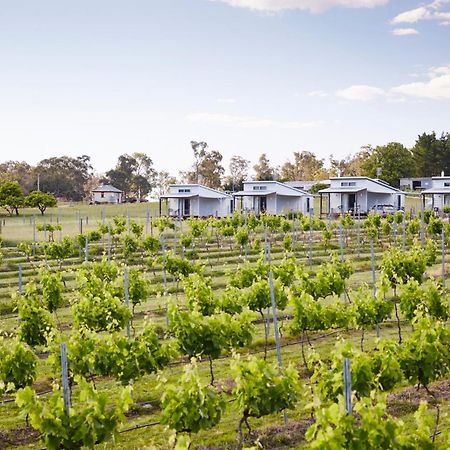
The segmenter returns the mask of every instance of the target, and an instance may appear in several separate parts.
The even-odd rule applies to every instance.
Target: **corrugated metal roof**
[[[92,190],[92,192],[107,192],[122,193],[122,191],[118,189],[111,185],[107,185],[101,185]]]
[[[198,197],[199,195],[198,193],[192,194],[194,193],[171,193],[173,194],[168,193],[170,194],[165,194],[160,196],[160,198],[164,199],[177,198],[189,198]]]
[[[265,196],[270,195],[275,193],[275,191],[257,190],[251,191],[241,191],[235,192],[234,191],[233,196]]]
[[[352,186],[348,186],[344,187],[328,188],[317,191],[319,194],[322,193],[356,193],[358,192],[367,190],[367,188]]]

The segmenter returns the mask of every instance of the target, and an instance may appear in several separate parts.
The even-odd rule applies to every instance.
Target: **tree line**
[[[376,147],[364,146],[357,152],[337,160],[331,153],[328,161],[317,157],[314,153],[306,150],[293,152],[292,158],[279,166],[272,165],[267,153],[262,153],[254,165],[248,160],[238,155],[231,157],[227,172],[223,164],[223,157],[219,150],[209,148],[206,142],[192,141],[193,163],[191,167],[175,176],[163,170],[159,171],[155,169],[151,158],[147,153],[139,152],[120,155],[115,166],[101,175],[96,175],[89,156],[83,155],[77,157],[61,156],[44,159],[35,166],[19,161],[6,161],[0,165],[0,185],[13,181],[19,184],[24,196],[33,191],[49,192],[57,198],[72,201],[79,201],[89,199],[91,190],[99,184],[110,184],[123,191],[125,199],[140,201],[146,198],[149,194],[160,195],[167,192],[169,184],[178,182],[191,183],[200,183],[212,188],[219,188],[231,191],[242,190],[244,180],[248,179],[251,166],[254,172],[253,180],[266,180],[292,181],[301,180],[324,180],[331,176],[365,176],[381,178],[392,185],[398,187],[400,178],[437,176],[443,171],[450,175],[450,135],[447,131],[439,136],[434,132],[419,135],[411,149],[398,142],[391,142]]]

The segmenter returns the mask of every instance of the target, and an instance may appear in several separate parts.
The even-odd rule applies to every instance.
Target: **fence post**
[[[313,244],[312,237],[312,220],[313,208],[310,207],[309,210],[309,264],[311,268],[312,266],[312,242]]]
[[[32,219],[33,231],[33,236],[32,251],[32,255],[35,256],[36,252],[36,223],[35,216],[34,214]]]
[[[397,241],[397,226],[396,217],[396,213],[394,213],[393,218],[394,216],[393,225],[393,234],[394,246],[396,245]]]
[[[443,289],[445,290],[446,283],[445,276],[445,228],[443,223],[442,230],[442,281]]]
[[[272,308],[273,320],[277,354],[278,364],[281,372],[283,372],[283,367],[282,362],[280,342],[279,332],[277,320],[277,315],[275,299],[272,271],[269,269],[269,282],[271,302]],[[284,420],[285,426],[288,422],[288,416],[286,412],[284,412]]]
[[[345,407],[347,415],[352,415],[352,392],[351,377],[351,373],[350,358],[344,358],[344,369],[343,373],[344,383],[344,393]]]
[[[370,241],[371,262],[372,268],[372,281],[373,295],[375,299],[376,297],[376,279],[375,264],[374,245],[373,238],[371,238]],[[380,327],[378,323],[376,325],[376,333],[377,337],[380,337]]]
[[[19,264],[18,271],[18,293],[21,294],[22,294],[23,290],[23,283],[22,274],[23,276],[22,269],[22,264]]]
[[[357,254],[359,259],[360,257],[361,242],[360,236],[361,232],[361,228],[360,223],[361,215],[359,206],[358,206],[357,231]]]
[[[164,234],[161,234],[161,243],[163,258],[163,276],[164,294],[165,298],[167,295],[167,282],[166,261],[166,256],[165,241]],[[169,325],[168,312],[168,305],[166,300],[166,323],[167,327]]]
[[[402,245],[403,251],[406,251],[406,210],[403,214],[403,236]]]
[[[339,227],[340,245],[340,250],[341,262],[344,263],[344,241],[342,224],[340,222]],[[344,286],[344,303],[347,303],[347,294]]]
[[[88,249],[88,239],[86,235],[85,243],[85,247],[84,251],[85,253],[85,263],[87,263],[89,258]]]
[[[125,303],[128,309],[129,307],[129,278],[128,269],[124,269],[124,285],[125,299]],[[130,330],[130,320],[128,320],[127,322],[126,333],[129,340],[131,335]]]
[[[423,248],[425,241],[424,229],[425,225],[424,214],[424,199],[421,198],[421,244]]]
[[[107,257],[108,263],[110,262],[111,258],[111,227],[109,223],[108,226],[108,232],[107,249]]]
[[[64,405],[68,417],[70,417],[70,409],[71,405],[70,392],[68,377],[67,351],[66,347],[66,343],[61,343],[60,347],[61,353],[62,380],[63,391]]]

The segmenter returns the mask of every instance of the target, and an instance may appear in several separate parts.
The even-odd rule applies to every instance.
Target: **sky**
[[[331,155],[340,159],[366,145],[382,145],[395,140],[411,147],[419,133],[450,131],[450,0],[419,1],[411,0],[0,0],[0,160],[24,160],[33,164],[51,156],[88,154],[99,173],[112,169],[121,153],[144,152],[151,157],[157,170],[165,170],[174,175],[192,165],[193,157],[190,140],[207,141],[209,148],[222,152],[226,167],[232,155],[243,156],[254,164],[261,153],[266,153],[274,165],[283,164],[296,151],[309,150],[328,162]]]

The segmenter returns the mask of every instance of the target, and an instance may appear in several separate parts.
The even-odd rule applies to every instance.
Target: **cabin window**
[[[101,192],[101,198],[104,198],[104,192]]]
[[[450,187],[450,182],[444,182],[444,187]]]
[[[347,186],[356,186],[356,182],[341,182],[341,185],[342,187]]]
[[[267,186],[253,186],[253,190],[267,190]]]
[[[191,189],[182,188],[178,189],[178,192],[181,193],[189,193],[192,191],[190,190]]]

